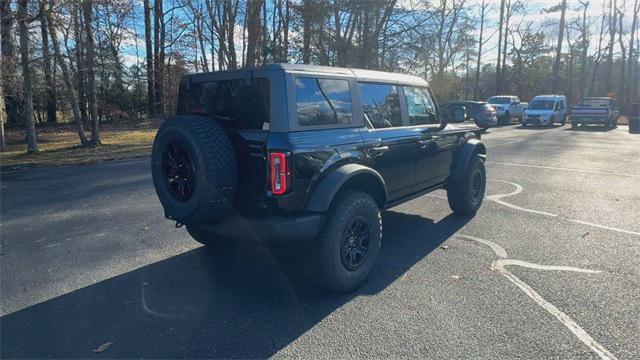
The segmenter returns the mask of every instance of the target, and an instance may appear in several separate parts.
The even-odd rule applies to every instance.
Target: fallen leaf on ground
[[[589,235],[589,232],[584,233],[581,237],[582,238],[584,239],[585,238]]]
[[[451,278],[457,280],[463,279],[462,278],[462,276],[456,275],[452,275]]]
[[[113,343],[114,342],[107,342],[101,345],[98,348],[91,350],[96,353],[100,353],[108,349]]]
[[[449,249],[448,248],[448,246],[447,245],[443,245],[439,247],[442,249],[445,250]]]

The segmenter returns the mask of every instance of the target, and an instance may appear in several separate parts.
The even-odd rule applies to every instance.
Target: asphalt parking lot
[[[0,356],[4,358],[267,358],[358,358],[362,357],[479,358],[640,358],[640,135],[630,135],[625,126],[608,132],[598,128],[524,128],[509,126],[490,130],[483,138],[488,148],[486,200],[474,218],[453,217],[442,190],[384,212],[384,233],[381,257],[369,281],[354,294],[338,296],[319,291],[298,274],[298,252],[243,245],[217,252],[202,248],[182,230],[165,220],[154,192],[146,160],[107,163],[92,166],[28,170],[1,174],[1,281]]]

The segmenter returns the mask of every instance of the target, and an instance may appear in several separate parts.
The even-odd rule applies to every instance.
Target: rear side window
[[[352,110],[351,95],[348,81],[339,79],[322,79],[306,77],[298,77],[295,82],[296,92],[297,115],[298,123],[302,126],[309,126],[339,124],[350,124],[352,121]]]
[[[191,84],[190,90],[184,92],[181,86],[178,108],[179,115],[196,114],[202,114],[210,116],[216,120],[226,129],[244,129],[259,130],[269,127],[264,124],[270,122],[269,116],[270,88],[269,80],[265,78],[255,78],[251,84],[242,79],[201,82]]]
[[[400,110],[400,105],[397,87],[393,85],[383,84],[360,83],[359,86],[365,119],[365,123],[375,128],[379,128],[398,127],[402,126],[402,120]]]
[[[438,118],[435,104],[429,92],[426,88],[416,87],[404,87],[404,92],[406,100],[410,125],[439,124],[439,120]]]

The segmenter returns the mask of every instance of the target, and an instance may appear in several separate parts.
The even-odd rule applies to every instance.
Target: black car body
[[[439,188],[476,187],[477,205],[470,212],[476,212],[484,192],[484,167],[478,185],[461,185],[470,164],[482,164],[486,152],[477,127],[449,125],[440,117],[438,105],[426,82],[419,77],[373,71],[303,65],[275,64],[255,69],[186,75],[182,80],[179,93],[178,116],[166,127],[178,129],[188,123],[196,123],[200,132],[208,131],[211,120],[215,120],[224,130],[216,136],[228,135],[232,148],[185,145],[184,152],[196,157],[202,152],[223,154],[225,159],[214,164],[218,171],[226,171],[224,167],[234,167],[233,194],[229,196],[230,210],[223,216],[216,217],[182,215],[198,195],[198,186],[209,179],[186,181],[189,174],[199,172],[200,160],[185,162],[193,171],[181,172],[183,165],[174,169],[171,145],[163,149],[163,128],[157,134],[152,163],[156,188],[168,218],[185,224],[195,239],[206,244],[205,238],[218,237],[251,240],[264,244],[306,242],[326,235],[338,199],[346,193],[356,192],[375,201],[376,208],[385,209]],[[166,188],[185,193],[185,189],[196,188],[186,201],[178,202],[167,193]],[[195,142],[213,142],[217,141],[197,132],[185,135]],[[224,206],[225,199],[209,200]],[[354,287],[345,285],[336,287],[343,290]],[[218,207],[209,207],[212,213]]]
[[[448,116],[448,114],[457,108],[463,109],[465,116],[465,121],[471,121],[481,128],[485,129],[497,125],[497,121],[498,121],[495,109],[492,106],[485,102],[473,101],[456,101],[454,102],[446,102],[441,105],[441,110],[444,116]]]

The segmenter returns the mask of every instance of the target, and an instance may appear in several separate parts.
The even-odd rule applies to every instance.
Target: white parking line
[[[504,183],[514,186],[517,189],[512,192],[505,194],[498,194],[486,196],[486,199],[515,210],[532,213],[555,218],[561,218],[567,221],[580,224],[618,232],[633,235],[640,236],[640,232],[638,232],[612,227],[574,219],[564,218],[557,214],[521,207],[503,200],[501,199],[518,194],[523,191],[523,187],[516,183],[502,180],[486,179],[489,181]]]
[[[510,193],[506,194],[498,194],[486,196],[486,199],[490,200],[502,205],[516,210],[538,214],[553,217],[558,217],[558,215],[542,211],[535,210],[521,207],[507,202],[500,199],[507,197],[519,194],[523,191],[523,187],[518,184],[511,182],[500,180],[495,180],[487,179],[490,181],[499,182],[509,184],[516,187],[516,190]]]
[[[601,272],[600,271],[563,266],[555,266],[536,264],[514,259],[506,259],[507,255],[506,250],[499,245],[491,241],[467,235],[459,234],[455,234],[454,236],[484,244],[490,247],[500,259],[496,260],[491,264],[493,268],[508,279],[546,311],[552,315],[573,333],[575,337],[581,341],[602,359],[616,359],[616,357],[600,344],[591,336],[569,316],[544,298],[530,286],[506,269],[507,266],[521,266],[538,270],[555,271],[570,271],[593,274]]]
[[[513,163],[509,162],[491,161],[486,161],[486,163],[522,167],[526,167],[542,169],[570,171],[574,172],[585,173],[597,174],[612,175],[624,177],[640,178],[640,176],[631,174],[620,173],[603,171],[592,170],[569,168],[559,167],[547,166]]]

